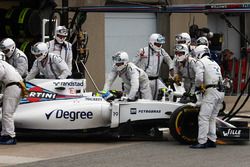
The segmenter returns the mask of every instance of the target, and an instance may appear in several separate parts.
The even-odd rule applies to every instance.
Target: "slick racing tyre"
[[[198,120],[199,108],[186,105],[185,105],[178,108],[172,113],[170,118],[169,125],[170,133],[174,139],[183,144],[192,144],[196,142],[197,142],[198,130]]]

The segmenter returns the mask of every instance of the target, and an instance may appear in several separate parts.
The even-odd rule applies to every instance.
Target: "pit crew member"
[[[206,37],[202,36],[203,37],[199,37],[196,41],[196,46],[202,45],[206,45],[208,48],[210,43]],[[218,55],[216,50],[210,50],[210,57],[220,65],[221,64],[220,60],[220,56]]]
[[[184,86],[185,92],[183,96],[180,100],[179,102],[183,103],[194,102],[194,103],[197,101],[195,93],[195,85],[194,81],[195,77],[196,59],[192,57],[189,53],[189,50],[187,45],[185,44],[176,44],[175,47],[175,70],[174,68],[175,74],[174,81],[176,81],[178,85],[181,80],[184,84]]]
[[[47,79],[64,79],[71,75],[71,73],[67,65],[64,61],[60,56],[53,53],[48,53],[48,48],[45,42],[39,42],[32,46],[31,48],[31,52],[36,58],[31,69],[26,78],[26,81],[30,80],[36,77],[36,75],[40,74],[41,73]]]
[[[222,78],[220,66],[216,62],[210,58],[210,53],[208,47],[204,45],[200,45],[193,50],[198,60],[196,63],[196,67],[195,84],[199,88],[201,92],[204,92],[201,103],[201,106],[198,118],[198,123],[199,127],[198,132],[198,143],[190,146],[192,148],[199,148],[216,147],[216,118],[219,112],[220,106],[224,99],[224,90],[222,84]]]
[[[176,44],[186,44],[188,47],[190,53],[194,48],[193,44],[192,46],[191,43],[191,38],[189,34],[185,32],[181,32],[183,33],[180,33],[175,36]]]
[[[1,123],[2,125],[2,129],[0,139],[0,144],[7,145],[12,145],[16,144],[16,136],[13,116],[19,103],[21,95],[22,89],[25,88],[22,77],[21,76],[14,67],[5,61],[1,59],[0,60],[0,79],[2,83],[4,88],[3,87],[2,108],[2,119]],[[5,56],[3,52],[0,52],[0,56],[3,57]]]
[[[106,80],[103,90],[110,90],[110,88],[117,76],[121,77],[122,80],[124,84],[124,93],[127,94],[127,101],[134,101],[136,100],[138,96],[143,99],[152,99],[152,98],[149,81],[147,74],[141,69],[137,67],[134,63],[130,62],[129,63],[129,58],[127,53],[123,51],[119,51],[112,57],[113,61],[113,65],[112,70],[109,74],[107,79]]]
[[[140,49],[133,61],[135,65],[144,70],[147,74],[150,81],[150,85],[153,99],[160,99],[158,95],[161,89],[165,88],[166,89],[167,88],[164,83],[160,80],[159,75],[161,66],[163,62],[167,63],[168,64],[170,76],[171,76],[175,75],[173,71],[174,65],[173,61],[169,55],[162,47],[162,46],[165,42],[165,38],[161,35],[156,33],[153,33],[149,38],[148,46]]]
[[[73,56],[72,51],[72,45],[71,43],[66,41],[66,39],[68,35],[68,29],[64,26],[57,26],[55,31],[55,35],[53,40],[47,42],[48,47],[49,51],[61,56],[61,58],[65,61],[68,66],[69,70],[72,71],[72,60]]]
[[[0,51],[1,51],[5,54],[6,60],[6,61],[14,67],[18,71],[20,75],[24,78],[27,76],[28,70],[28,60],[26,55],[22,51],[17,48],[15,42],[10,38],[4,38],[0,43]]]

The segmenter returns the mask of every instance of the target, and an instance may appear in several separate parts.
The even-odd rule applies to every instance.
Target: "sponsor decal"
[[[89,98],[91,97],[87,97],[84,99],[91,101],[102,101],[102,98],[97,98],[99,97],[91,98],[93,97]]]
[[[58,82],[54,82],[52,83],[56,86],[83,86],[83,81],[79,82],[73,81],[68,82],[64,82],[56,81]]]
[[[73,88],[69,88],[69,93],[72,94],[76,94],[76,90]]]
[[[29,92],[29,97],[32,98],[42,98],[51,99],[55,99],[56,98],[56,94],[55,93],[43,92]]]
[[[137,109],[135,108],[130,108],[130,114],[137,114]]]
[[[51,91],[38,86],[28,82],[26,82],[26,87],[29,92],[29,96],[26,98],[22,98],[20,102],[20,104],[23,104],[35,102],[49,101],[57,99],[59,100],[64,99],[78,98],[80,96],[76,96],[76,93],[81,93],[81,90],[77,90],[74,88],[69,88],[69,94],[71,95],[61,95],[57,93]],[[83,81],[81,82],[77,82],[80,84],[82,83],[83,85]]]
[[[139,109],[137,112],[137,108],[130,108],[130,114],[144,113],[161,113],[161,110],[149,109],[144,109],[146,110]]]
[[[161,113],[161,110],[148,109],[146,110],[138,110],[138,113]]]
[[[55,93],[44,89],[40,87],[36,86],[26,83],[27,88],[29,92],[29,96],[25,99],[23,99],[21,103],[34,102],[38,102],[42,101],[53,100],[57,98],[57,94],[55,94]]]
[[[74,121],[78,119],[93,119],[93,112],[89,111],[85,112],[87,111],[68,111],[60,109],[56,109],[48,113],[45,113],[45,115],[47,119],[48,120],[52,118],[52,117],[58,119],[65,119],[70,121]]]
[[[226,129],[228,130],[224,130],[222,131],[223,135],[223,136],[228,137],[240,137],[241,135],[241,130],[239,129]]]

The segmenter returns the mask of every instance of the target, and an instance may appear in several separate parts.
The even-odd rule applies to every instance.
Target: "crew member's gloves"
[[[119,99],[122,101],[127,101],[128,97],[124,96],[123,96]]]
[[[180,81],[181,83],[181,79],[179,75],[175,75],[173,81],[174,79],[174,81],[179,87],[181,85]]]
[[[206,89],[204,84],[199,85],[201,86],[195,88],[196,90],[202,92],[200,93],[205,93],[205,91]]]
[[[135,97],[135,99],[131,99],[125,96],[122,96],[121,99],[121,101],[133,102],[137,100]]]
[[[123,92],[121,91],[114,90],[110,90],[110,92],[114,95],[112,96],[116,96],[114,97],[118,99],[121,98],[123,96]]]

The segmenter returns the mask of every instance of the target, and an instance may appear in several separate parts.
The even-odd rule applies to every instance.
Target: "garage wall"
[[[131,61],[135,55],[140,48],[147,46],[149,37],[152,33],[156,32],[156,18],[155,14],[151,13],[106,13],[105,16],[105,73],[106,77],[111,70],[112,64],[112,56],[118,51],[126,51],[129,55]],[[121,89],[119,78],[114,84],[113,89]]]
[[[240,56],[240,37],[239,33],[234,30],[234,29],[229,27],[227,23],[222,19],[221,19],[220,15],[216,14],[209,14],[208,17],[208,26],[210,30],[210,31],[220,33],[224,34],[223,35],[223,41],[222,50],[228,48],[234,52],[234,56],[237,58],[241,57]],[[240,30],[240,17],[238,16],[229,16],[228,19],[232,24],[233,26],[239,30]]]

